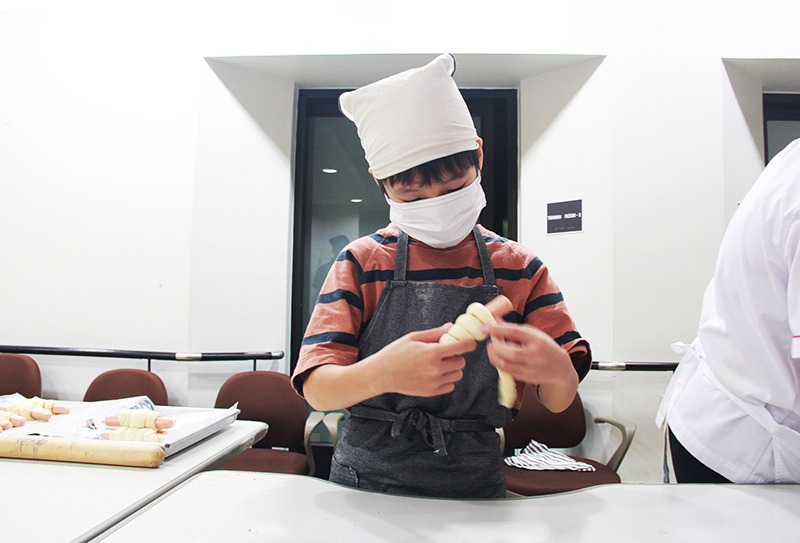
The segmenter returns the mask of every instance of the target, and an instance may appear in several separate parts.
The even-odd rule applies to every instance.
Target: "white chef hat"
[[[471,115],[452,77],[455,70],[455,60],[452,55],[442,54],[425,66],[405,71],[341,95],[339,101],[341,111],[355,123],[369,165],[376,178],[383,179],[436,159],[464,151],[478,149],[478,136]]]

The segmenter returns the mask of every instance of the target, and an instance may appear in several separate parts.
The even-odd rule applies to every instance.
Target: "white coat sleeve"
[[[785,255],[788,265],[788,286],[787,290],[789,326],[792,334],[791,355],[792,359],[800,359],[800,211],[798,211],[789,227],[785,248]]]

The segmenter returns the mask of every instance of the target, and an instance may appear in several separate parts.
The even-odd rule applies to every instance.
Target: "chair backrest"
[[[522,449],[533,439],[552,448],[567,448],[576,446],[584,439],[586,432],[586,420],[582,402],[578,393],[572,404],[564,411],[560,413],[553,413],[541,404],[531,384],[526,384],[523,402],[518,416],[510,423],[503,428],[506,449]]]
[[[4,395],[18,393],[28,398],[36,396],[41,396],[42,392],[41,374],[38,365],[35,360],[28,356],[19,354],[0,353],[0,395]]]
[[[282,447],[294,447],[303,444],[305,423],[307,417],[305,402],[292,388],[290,378],[286,374],[270,371],[250,371],[232,375],[221,387],[216,400],[215,408],[229,408],[237,402],[240,412],[239,419],[266,422],[269,426],[266,437],[253,446],[259,448]]]
[[[85,393],[84,401],[96,401],[118,399],[144,395],[148,396],[155,405],[168,405],[168,396],[166,388],[162,380],[157,374],[143,370],[135,369],[116,369],[107,371],[97,376],[92,382]]]

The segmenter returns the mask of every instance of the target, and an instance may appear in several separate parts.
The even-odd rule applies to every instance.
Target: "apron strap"
[[[399,232],[396,251],[395,267],[393,280],[402,282],[406,281],[407,263],[409,237],[401,228]]]
[[[485,285],[489,285],[494,286],[496,283],[493,265],[484,239],[477,224],[473,228],[473,234],[478,250]]]
[[[496,431],[491,425],[473,420],[446,419],[437,417],[423,410],[414,408],[407,409],[399,413],[387,410],[360,405],[351,407],[351,416],[383,421],[392,423],[390,435],[394,438],[409,428],[420,433],[427,444],[433,449],[434,455],[443,457],[448,455],[444,438],[444,432],[473,431]]]
[[[483,276],[485,285],[496,286],[496,281],[494,270],[488,250],[488,248],[477,224],[473,228],[473,233],[478,251]],[[396,252],[394,276],[394,281],[398,281],[402,282],[406,281],[409,238],[407,234],[400,228],[398,238]]]

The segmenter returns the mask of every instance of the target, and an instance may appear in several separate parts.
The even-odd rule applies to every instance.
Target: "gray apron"
[[[484,342],[475,351],[465,354],[466,365],[463,376],[451,393],[428,398],[389,393],[372,398],[351,407],[351,416],[344,427],[332,461],[330,480],[353,487],[390,493],[434,497],[475,498],[505,497],[505,485],[499,439],[495,429],[509,423],[513,414],[497,402],[497,371],[489,362]],[[474,301],[486,303],[501,293],[503,289],[495,284],[494,270],[485,242],[477,226],[473,230],[481,262],[484,284],[471,287],[430,282],[412,282],[407,280],[408,235],[401,231],[398,238],[393,280],[387,282],[370,323],[358,342],[360,361],[397,339],[411,332],[438,327],[447,322],[453,322]]]

